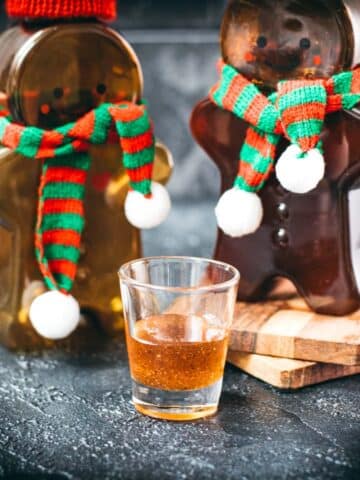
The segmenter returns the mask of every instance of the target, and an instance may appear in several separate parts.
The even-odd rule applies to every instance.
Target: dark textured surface
[[[77,356],[61,353],[49,353],[41,358],[12,355],[0,349],[1,368],[0,395],[2,418],[0,429],[0,470],[2,478],[105,479],[299,479],[331,479],[360,478],[360,416],[359,412],[360,378],[355,378],[338,381],[326,385],[310,388],[295,394],[280,393],[243,374],[231,367],[227,369],[220,411],[214,418],[184,424],[156,421],[135,413],[130,401],[130,384],[124,343],[122,339],[105,347],[103,352]]]
[[[157,479],[234,479],[310,479],[319,480],[360,478],[360,376],[305,389],[297,393],[282,393],[249,377],[232,367],[227,368],[219,413],[214,418],[183,424],[156,421],[137,414],[131,405],[129,374],[123,338],[108,344],[102,344],[99,351],[78,355],[61,352],[49,352],[40,357],[16,355],[0,348],[0,477],[10,479]],[[196,204],[176,203],[171,219],[162,228],[145,235],[145,254],[170,253],[174,254],[211,255],[215,231],[211,203]],[[173,232],[180,222],[182,227]]]

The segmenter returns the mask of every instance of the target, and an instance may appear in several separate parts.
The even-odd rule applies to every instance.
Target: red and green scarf
[[[229,111],[250,124],[240,155],[239,172],[234,184],[234,189],[242,192],[253,193],[260,191],[274,168],[277,146],[281,137],[288,139],[291,145],[277,162],[276,169],[277,177],[284,188],[295,193],[305,193],[315,188],[324,176],[325,166],[320,138],[326,114],[341,110],[351,110],[360,100],[360,69],[336,75],[326,80],[293,80],[279,82],[277,91],[268,97],[261,93],[257,86],[247,79],[231,66],[221,61],[219,65],[220,80],[210,91],[210,100],[221,108]],[[261,222],[262,212],[259,208],[258,201],[248,195],[242,195],[240,200],[239,192],[235,191],[233,197],[239,199],[233,215],[234,224],[224,209],[232,205],[229,193],[223,203],[219,202],[217,213],[219,225],[225,232],[232,236],[240,236],[255,232]],[[247,203],[253,203],[254,221],[251,221],[251,213],[246,208]],[[240,226],[239,214],[245,218],[247,224]]]
[[[99,145],[119,141],[123,154],[122,160],[130,180],[130,189],[147,197],[151,196],[153,163],[155,147],[152,125],[145,106],[124,102],[116,105],[103,104],[76,122],[48,131],[30,126],[25,127],[11,122],[9,117],[1,116],[0,121],[0,144],[26,157],[42,161],[42,172],[40,181],[37,220],[35,231],[35,248],[37,260],[47,288],[67,293],[71,290],[76,273],[81,237],[84,227],[84,199],[86,179],[91,162],[88,152],[90,144]]]
[[[12,123],[10,118],[3,114],[0,120],[0,143],[31,159],[37,159],[42,162],[37,219],[35,230],[35,248],[37,260],[48,291],[33,300],[29,312],[29,318],[35,330],[41,335],[50,339],[59,339],[68,336],[78,325],[80,318],[80,307],[76,300],[69,294],[75,278],[82,232],[84,228],[84,199],[86,180],[91,161],[88,152],[90,144],[101,145],[119,141],[123,154],[123,164],[129,176],[130,190],[126,198],[124,208],[126,217],[133,226],[140,228],[151,228],[161,223],[170,211],[170,200],[164,186],[151,181],[155,149],[152,125],[146,109],[143,105],[124,102],[116,105],[103,104],[78,121],[49,131],[33,127],[25,127]],[[12,17],[38,19],[91,18],[114,19],[116,15],[116,0],[6,0],[7,14]]]

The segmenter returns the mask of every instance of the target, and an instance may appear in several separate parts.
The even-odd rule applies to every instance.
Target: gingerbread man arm
[[[207,97],[196,105],[191,118],[191,130],[196,140],[217,165],[221,173],[223,184],[225,179],[231,179],[231,182],[235,179],[238,169],[239,153],[244,140],[248,125],[243,121],[237,118],[231,113],[221,109],[213,104]],[[231,183],[223,186],[227,188],[232,187]]]

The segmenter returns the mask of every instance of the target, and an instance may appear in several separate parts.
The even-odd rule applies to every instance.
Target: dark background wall
[[[134,28],[189,28],[193,27],[202,29],[207,28],[216,28],[218,27],[223,7],[225,0],[121,0],[118,2],[121,22],[127,27]]]

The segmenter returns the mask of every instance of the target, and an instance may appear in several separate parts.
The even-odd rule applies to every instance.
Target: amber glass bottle
[[[242,276],[238,298],[248,301],[268,299],[278,278],[289,279],[311,308],[318,312],[342,316],[360,307],[359,289],[360,285],[360,222],[358,213],[360,180],[360,116],[354,111],[331,114],[327,117],[322,135],[326,165],[326,177],[314,191],[304,195],[295,195],[284,190],[273,175],[260,193],[264,209],[264,219],[258,232],[235,240],[219,231],[215,257],[237,266]],[[359,37],[360,5],[358,1],[322,0],[231,0],[228,5],[221,30],[221,46],[223,59],[259,86],[265,94],[272,92],[280,80],[325,78],[360,64],[360,41]],[[195,106],[191,122],[192,130],[196,139],[219,167],[222,177],[222,192],[231,187],[238,171],[239,152],[243,143],[248,125],[230,113],[219,109],[207,99]],[[278,148],[277,159],[288,144],[284,139]]]
[[[0,96],[7,105],[14,120],[27,125],[35,125],[45,129],[50,129],[77,119],[103,102],[114,102],[122,100],[137,101],[141,99],[143,82],[141,68],[135,53],[123,37],[95,18],[63,19],[32,19],[18,23],[0,36]],[[87,343],[87,338],[100,330],[113,335],[122,328],[122,309],[117,278],[117,269],[121,264],[141,255],[140,232],[130,225],[124,215],[124,201],[128,186],[128,178],[121,165],[121,151],[117,145],[95,147],[91,149],[92,164],[87,180],[85,204],[86,221],[79,265],[73,293],[81,304],[83,324],[73,336]],[[40,168],[40,162],[24,158],[2,147],[0,155],[0,341],[11,348],[30,349],[53,345],[35,333],[28,319],[28,311],[33,299],[45,290],[34,254],[34,237]],[[166,147],[159,143],[156,148],[155,179],[164,183],[169,178],[172,167],[171,156]]]

